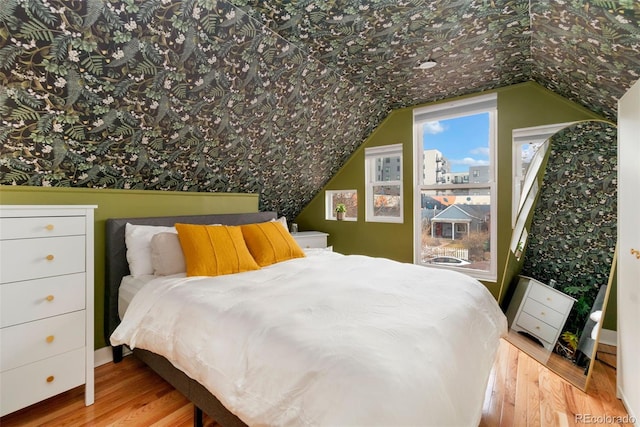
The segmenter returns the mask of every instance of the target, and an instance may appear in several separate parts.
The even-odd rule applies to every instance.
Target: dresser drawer
[[[573,298],[558,292],[553,289],[543,285],[534,284],[533,283],[529,292],[529,297],[563,314],[568,312],[571,308],[573,304]]]
[[[564,313],[560,313],[541,303],[528,297],[523,307],[523,311],[536,318],[541,320],[555,328],[559,329],[563,326],[565,319]]]
[[[6,240],[0,241],[0,283],[4,283],[74,273],[85,271],[85,236],[70,236],[62,237],[16,240]]]
[[[85,216],[71,216],[69,217],[40,217],[18,218],[0,218],[0,240],[30,238],[56,237],[74,235],[84,235],[86,231]]]
[[[85,349],[78,349],[51,358],[0,373],[0,414],[4,415],[85,383]]]
[[[85,344],[85,310],[0,329],[0,371],[4,371],[22,366],[79,348],[83,348]]]
[[[517,325],[539,338],[548,343],[554,343],[556,337],[559,329],[553,327],[542,321],[522,311],[516,322]]]
[[[0,327],[5,327],[85,309],[85,273],[74,274],[20,282],[16,282],[0,285]]]

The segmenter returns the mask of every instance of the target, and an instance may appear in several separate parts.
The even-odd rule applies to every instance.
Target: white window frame
[[[490,238],[491,258],[489,270],[480,270],[450,266],[438,265],[437,268],[446,268],[458,271],[480,280],[497,281],[497,213],[498,199],[497,184],[496,180],[498,167],[497,144],[497,94],[493,93],[434,105],[413,110],[414,140],[414,264],[425,265],[421,258],[422,251],[421,232],[421,194],[423,190],[443,190],[452,189],[461,190],[466,189],[470,190],[478,188],[489,189],[491,197],[490,220]],[[489,182],[480,184],[450,184],[424,185],[421,179],[423,168],[423,138],[422,125],[426,122],[451,119],[481,113],[489,113],[489,149],[490,153]]]
[[[524,205],[529,190],[532,186],[533,182],[537,175],[549,145],[548,141],[550,137],[562,129],[577,122],[567,122],[554,124],[516,129],[512,130],[512,181],[513,185],[512,206],[512,227],[515,227],[518,220],[518,216]],[[542,144],[532,161],[527,171],[526,176],[522,176],[522,147],[526,144]]]
[[[403,206],[404,202],[402,177],[404,168],[403,163],[403,148],[402,144],[393,144],[384,146],[365,148],[365,222],[372,222],[397,223],[404,223],[404,213]],[[375,215],[373,194],[374,195],[373,187],[378,185],[399,186],[399,216],[385,216]],[[376,159],[383,157],[396,157],[398,156],[400,160],[400,180],[376,181]]]
[[[357,199],[357,190],[353,189],[347,189],[343,190],[325,190],[325,220],[337,220],[335,209],[335,206],[333,206],[333,195],[343,193],[355,193]],[[343,221],[357,221],[357,213],[355,217],[350,217],[345,214]]]

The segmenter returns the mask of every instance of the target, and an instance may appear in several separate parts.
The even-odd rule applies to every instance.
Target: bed
[[[459,273],[382,259],[315,250],[300,256],[239,273],[208,277],[179,274],[148,278],[128,292],[128,307],[123,319],[118,312],[118,291],[123,279],[130,275],[124,239],[126,225],[172,226],[176,223],[219,225],[259,224],[276,219],[274,212],[178,217],[108,219],[107,224],[106,336],[114,346],[114,360],[120,360],[122,344],[132,347],[134,353],[194,403],[197,423],[201,409],[223,426],[252,425],[478,425],[488,380],[500,338],[506,333],[506,320],[494,299],[481,283]]]

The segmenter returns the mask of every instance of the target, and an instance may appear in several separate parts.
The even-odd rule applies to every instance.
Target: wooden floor
[[[588,393],[583,393],[507,342],[502,340],[486,393],[482,419],[480,425],[484,427],[503,426],[575,426],[588,424],[575,416],[608,417],[623,417],[627,414],[620,401],[615,398],[615,369],[597,361]],[[23,426],[192,426],[193,408],[186,399],[134,357],[126,357],[124,361],[117,365],[110,363],[97,368],[95,373],[96,385],[96,400],[94,405],[85,408],[82,386],[4,417],[0,421],[2,427]],[[205,427],[217,425],[212,419],[205,419]],[[608,422],[599,425],[619,425]]]

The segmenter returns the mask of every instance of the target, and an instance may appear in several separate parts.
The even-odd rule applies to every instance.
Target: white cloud
[[[443,125],[438,121],[434,121],[430,122],[427,122],[423,124],[424,133],[427,134],[437,134],[445,131],[445,129]]]
[[[475,159],[470,157],[466,157],[462,159],[460,159],[450,160],[450,163],[458,165],[475,166],[486,166],[490,165],[488,160],[479,159]]]
[[[478,147],[469,151],[472,154],[478,154],[484,156],[489,157],[489,148],[487,147]]]

